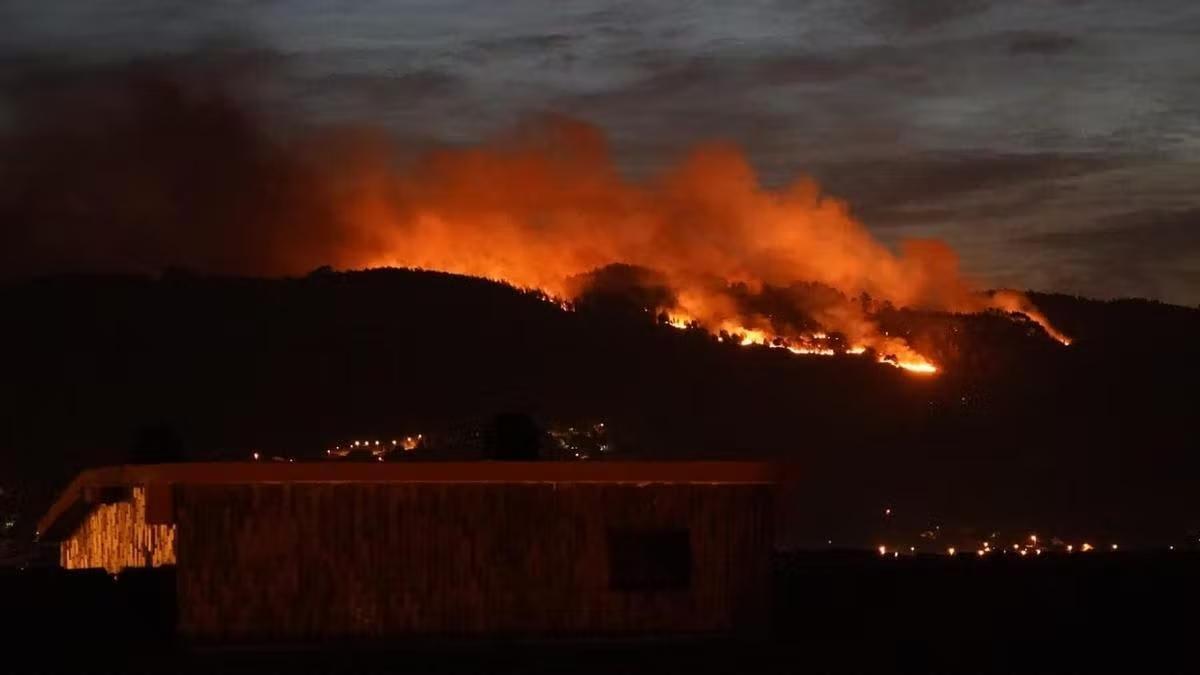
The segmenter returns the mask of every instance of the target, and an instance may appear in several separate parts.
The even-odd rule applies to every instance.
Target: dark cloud
[[[1100,218],[1095,229],[1055,231],[1028,236],[1021,241],[1031,245],[1085,252],[1100,256],[1151,261],[1200,255],[1200,207],[1177,210],[1132,211]]]
[[[568,33],[529,34],[483,39],[471,43],[470,48],[495,55],[523,55],[533,52],[541,52],[566,48],[572,44],[576,38]]]
[[[1131,211],[1101,218],[1095,228],[1065,229],[1023,237],[1018,242],[1027,250],[1035,251],[1039,259],[1055,261],[1040,275],[1058,288],[1081,290],[1103,288],[1108,296],[1126,295],[1175,300],[1191,303],[1196,301],[1195,290],[1200,282],[1200,207],[1170,210]]]
[[[641,75],[630,82],[593,97],[614,100],[625,98],[647,102],[646,96],[672,97],[701,91],[715,85],[728,84],[735,78],[738,68],[733,63],[723,62],[714,57],[698,57],[679,61],[672,58],[670,54],[656,53],[643,53],[636,58],[642,71]]]
[[[1082,43],[1079,39],[1072,36],[1060,33],[1027,31],[1014,34],[1009,37],[1008,48],[1012,54],[1058,55],[1076,48]]]
[[[0,136],[0,273],[14,275],[86,271],[156,271],[170,264],[220,272],[276,274],[309,270],[339,245],[338,214],[331,206],[327,166],[283,139],[280,130],[257,115],[252,104],[240,98],[223,54],[183,59],[87,67],[39,63],[29,77],[12,77],[5,91],[10,117]],[[321,157],[336,166],[336,156]]]
[[[363,107],[380,112],[403,106],[418,106],[427,102],[448,98],[463,93],[466,85],[460,76],[443,70],[421,69],[406,72],[386,73],[341,73],[316,77],[293,76],[294,95],[305,100],[316,101],[342,96],[361,101]]]
[[[831,83],[856,77],[869,75],[887,77],[897,84],[921,79],[923,74],[897,50],[883,45],[834,55],[809,52],[798,52],[791,54],[764,58],[749,69],[749,75],[760,85],[811,83]]]
[[[180,81],[218,83],[226,90],[254,94],[265,81],[289,65],[287,58],[277,51],[257,45],[237,36],[223,36],[206,39],[196,49],[170,54],[156,54],[151,57],[129,56],[113,59],[92,60],[86,53],[68,52],[36,52],[0,49],[0,91],[9,105],[26,104],[40,93],[79,91],[88,88],[103,89],[109,85],[114,74],[129,75],[152,72],[169,73]]]
[[[1039,153],[1003,154],[977,152],[921,154],[887,160],[828,164],[814,167],[813,172],[832,193],[847,197],[860,213],[870,214],[872,223],[888,222],[892,211],[916,208],[918,213],[936,212],[939,203],[974,193],[1045,183],[1049,180],[1076,177],[1105,170],[1119,164],[1121,159],[1088,154]]]
[[[923,30],[933,28],[948,22],[985,11],[991,3],[987,0],[883,0],[872,18],[875,23],[905,31]]]
[[[699,58],[680,63],[657,59],[652,55],[641,55],[641,75],[626,84],[602,91],[562,97],[549,108],[602,123],[631,156],[628,164],[637,164],[640,157],[653,156],[653,163],[661,164],[698,140],[735,142],[750,147],[768,146],[784,135],[800,121],[800,116],[778,112],[762,106],[751,100],[759,85],[747,72],[745,64],[721,63],[715,59]],[[713,104],[713,90],[721,91],[720,105]]]

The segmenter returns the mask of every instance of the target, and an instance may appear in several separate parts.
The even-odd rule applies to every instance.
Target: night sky
[[[992,284],[1108,297],[1141,296],[1194,305],[1200,300],[1200,7],[1186,0],[1013,0],[815,0],[811,2],[659,3],[431,1],[427,2],[181,2],[174,0],[83,2],[8,1],[0,5],[0,88],[47,64],[82,69],[140,58],[227,58],[252,79],[264,109],[301,113],[307,121],[380,125],[399,137],[467,143],[492,135],[535,113],[561,113],[595,123],[609,132],[619,163],[630,174],[650,173],[696,142],[721,138],[743,146],[767,182],[779,183],[798,173],[812,173],[832,193],[847,199],[872,232],[889,243],[911,236],[942,237],[958,250],[968,271]]]

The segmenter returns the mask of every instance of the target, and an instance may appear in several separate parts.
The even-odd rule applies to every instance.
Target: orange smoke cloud
[[[289,134],[266,124],[227,91],[223,78],[193,77],[153,63],[94,73],[15,98],[11,118],[0,139],[0,275],[88,271],[152,272],[171,265],[232,274],[295,274],[328,264],[344,267],[398,266],[447,271],[496,279],[570,301],[585,295],[596,281],[596,271],[614,264],[649,272],[663,289],[646,309],[664,314],[676,325],[696,324],[738,343],[764,343],[802,353],[869,352],[886,362],[927,371],[933,366],[901,337],[883,333],[872,317],[884,305],[971,313],[991,308],[1024,313],[1061,338],[1023,295],[1013,293],[983,294],[960,272],[954,251],[937,241],[908,241],[895,252],[872,237],[844,205],[804,177],[778,189],[764,187],[741,152],[725,145],[700,146],[659,175],[638,181],[626,178],[616,169],[603,134],[587,124],[559,118],[541,120],[499,140],[473,147],[414,152],[380,135],[328,131],[318,134]]]
[[[818,282],[852,298],[864,296],[896,306],[969,313],[991,307],[1024,313],[1048,326],[1025,297],[1012,293],[984,296],[960,273],[956,253],[938,241],[909,241],[896,253],[873,238],[842,201],[823,194],[814,182],[803,177],[779,189],[763,188],[745,157],[734,148],[718,144],[697,148],[664,173],[642,182],[622,178],[611,160],[605,138],[597,129],[577,121],[557,119],[480,148],[434,150],[397,171],[377,163],[348,195],[346,216],[362,244],[337,262],[350,267],[395,266],[440,270],[501,280],[570,300],[580,294],[578,276],[617,262],[661,273],[674,295],[673,306],[655,308],[669,313],[675,323],[695,322],[714,332],[737,333],[742,341],[785,340],[797,350],[817,351],[813,335],[784,335],[775,316],[747,311],[726,292],[731,283],[754,291],[804,282]],[[808,312],[824,332],[839,332],[851,350],[869,348],[905,364],[929,365],[900,338],[883,335],[860,304],[839,303]]]

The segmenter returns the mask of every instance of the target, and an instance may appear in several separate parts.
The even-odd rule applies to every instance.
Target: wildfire
[[[927,240],[904,242],[896,252],[874,239],[843,202],[822,193],[813,181],[803,177],[781,188],[764,187],[741,152],[726,146],[703,146],[658,176],[641,180],[625,179],[611,160],[603,133],[583,123],[558,118],[500,141],[471,148],[443,149],[427,153],[400,170],[385,160],[358,162],[340,178],[348,183],[338,197],[356,235],[342,242],[339,264],[350,267],[390,266],[436,270],[488,278],[539,291],[564,307],[589,291],[587,274],[614,264],[652,272],[656,311],[671,314],[669,324],[679,329],[694,325],[744,345],[766,345],[805,355],[860,354],[872,350],[881,362],[914,373],[936,373],[937,366],[903,339],[885,334],[873,319],[873,309],[884,305],[964,313],[993,309],[1024,314],[1065,345],[1069,343],[1023,295],[1011,291],[985,295],[959,271],[956,253],[943,243]],[[809,283],[839,294],[836,302],[800,292]],[[825,333],[839,335],[837,345]]]
[[[868,349],[866,345],[854,345],[840,351],[832,346],[832,340],[828,334],[821,332],[790,338],[770,335],[767,331],[759,329],[750,329],[732,324],[724,324],[719,329],[720,341],[728,340],[740,346],[750,346],[755,345],[784,350],[799,355],[835,356],[840,353],[851,355],[864,355]],[[938,372],[937,366],[898,341],[893,346],[900,347],[903,357],[890,354],[877,357],[877,362],[919,374],[932,374]],[[684,330],[700,323],[692,319],[678,315],[669,315],[666,324],[677,329]]]

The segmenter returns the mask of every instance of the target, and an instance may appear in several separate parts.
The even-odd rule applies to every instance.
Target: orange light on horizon
[[[700,329],[738,346],[779,346],[803,355],[877,354],[876,360],[915,375],[931,376],[944,367],[913,347],[910,335],[881,327],[877,314],[886,306],[968,314],[997,310],[1026,317],[1064,345],[1071,341],[1055,329],[1025,294],[1010,290],[984,291],[960,272],[958,256],[947,243],[931,239],[906,242],[894,250],[854,216],[854,206],[826,193],[809,177],[778,186],[761,180],[745,153],[723,144],[696,148],[649,179],[623,177],[603,129],[565,118],[538,128],[523,128],[520,137],[462,147],[440,147],[397,170],[376,162],[341,162],[337,174],[360,189],[341,191],[335,209],[359,236],[343,237],[332,264],[343,269],[386,267],[430,270],[487,279],[535,293],[566,312],[589,287],[578,280],[609,266],[626,265],[655,273],[672,299],[646,309],[676,329]],[[820,313],[821,324],[802,335],[781,334],[781,324],[743,305],[740,289],[786,288],[797,282],[812,282],[842,294],[848,300]],[[787,308],[810,314],[797,298]]]

